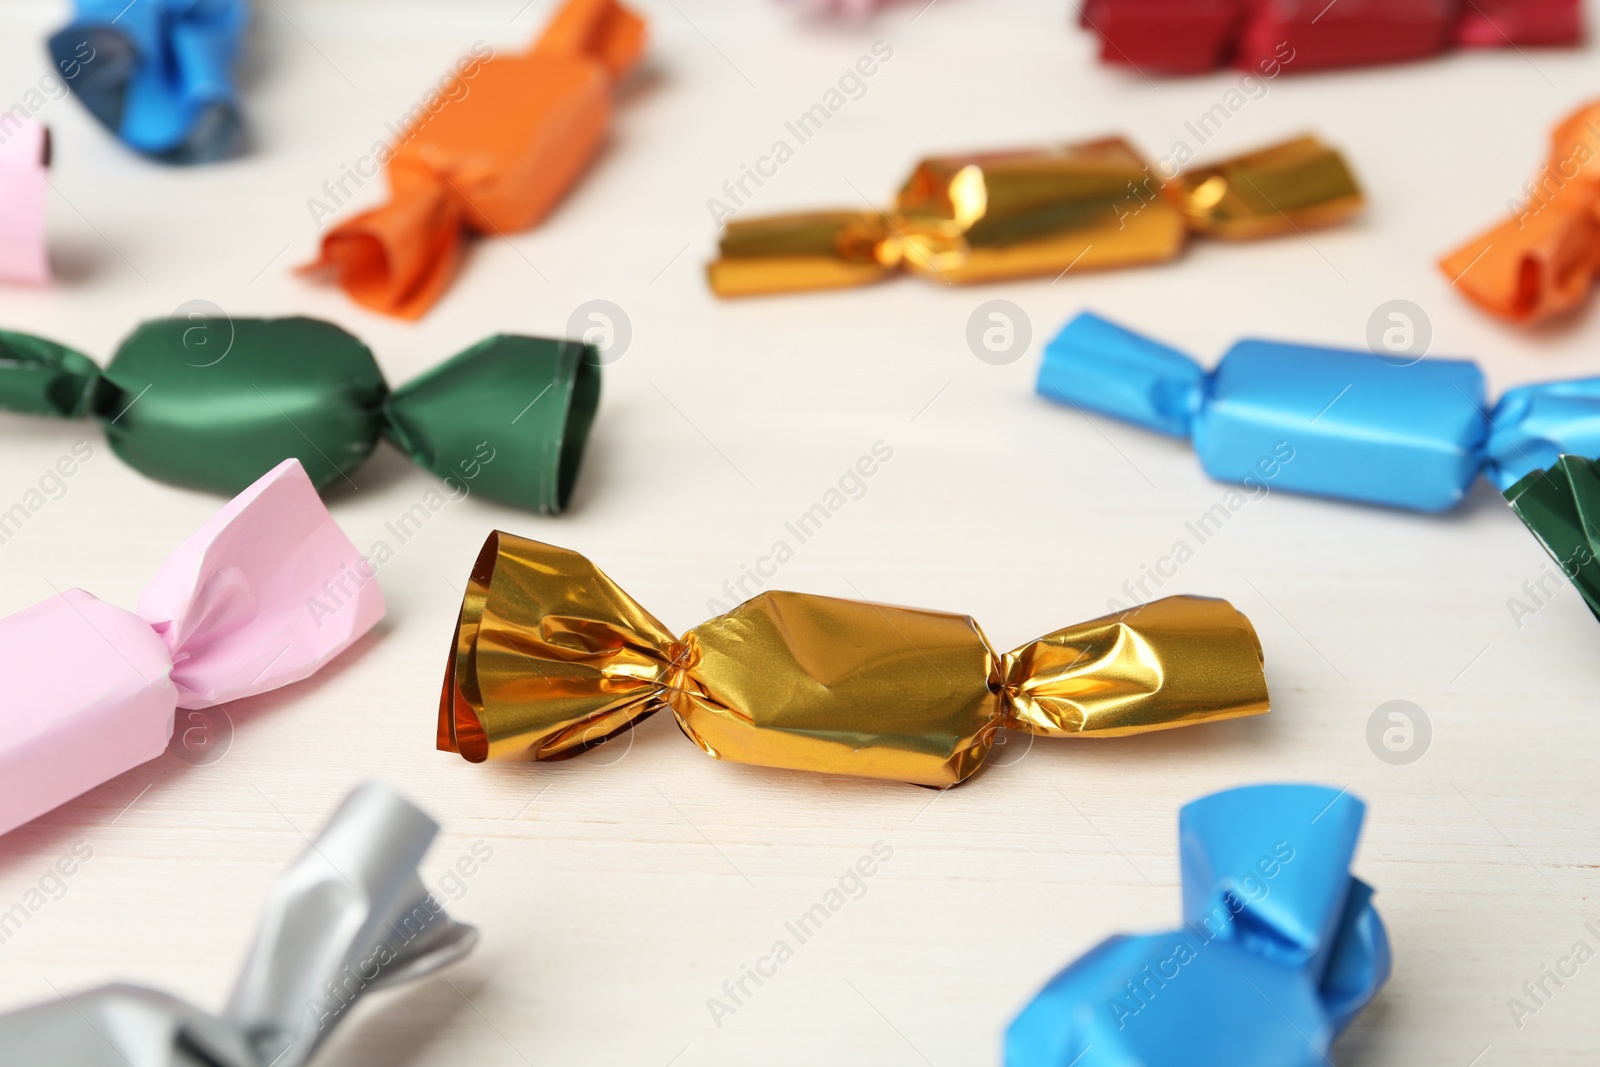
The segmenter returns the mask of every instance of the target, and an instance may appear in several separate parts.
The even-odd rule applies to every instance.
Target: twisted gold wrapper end
[[[878,212],[833,211],[785,215],[728,223],[720,243],[718,260],[707,266],[708,281],[717,296],[734,297],[803,290],[838,288],[869,284],[893,273],[900,264],[900,244],[888,219]]]
[[[1256,239],[1340,223],[1360,212],[1365,204],[1363,193],[1341,154],[1309,135],[1294,140],[1185,173],[1170,183],[1191,229],[1200,234],[1230,240]]]
[[[1336,223],[1362,209],[1363,195],[1339,153],[1311,137],[1303,137],[1164,181],[1132,145],[1118,137],[1049,149],[930,157],[920,162],[900,190],[891,212],[826,212],[729,222],[716,260],[707,267],[711,286],[719,296],[740,296],[856,285],[881,279],[900,268],[953,285],[1163,262],[1180,255],[1192,231],[1227,239],[1252,239]]]
[[[1261,713],[1269,709],[1260,646],[1248,620],[1224,601],[1178,596],[1065,629],[999,657],[970,616],[786,592],[768,592],[676,638],[585,558],[566,550],[496,532],[478,559],[462,609],[440,706],[439,747],[472,759],[559,759],[599,743],[662,708],[670,708],[684,733],[707,754],[734,762],[893,780],[941,788],[961,783],[981,766],[1002,727],[1050,736],[1118,736]]]
[[[1260,642],[1249,619],[1224,600],[1177,595],[1055,632],[1003,657],[1004,692],[1009,706],[1005,726],[1045,736],[1117,737],[1265,713],[1269,710]]]
[[[490,759],[550,759],[576,755],[653,713],[677,644],[673,635],[580,554],[498,532],[490,534],[473,568],[458,621],[456,641],[448,663],[440,710],[439,747],[478,763]]]

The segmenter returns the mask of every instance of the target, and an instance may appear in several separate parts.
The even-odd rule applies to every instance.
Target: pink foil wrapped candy
[[[24,120],[18,126],[14,116],[0,114],[0,281],[42,285],[50,280],[45,224],[48,184],[46,173],[49,162],[50,142],[47,129],[34,120]]]
[[[0,673],[9,689],[0,707],[0,833],[8,832],[112,778],[162,754],[172,735],[176,710],[205,708],[273,690],[310,676],[366,633],[384,614],[383,600],[369,566],[331,517],[297,459],[277,466],[236,497],[172,554],[142,594],[137,612],[128,612],[75,588],[0,621]]]

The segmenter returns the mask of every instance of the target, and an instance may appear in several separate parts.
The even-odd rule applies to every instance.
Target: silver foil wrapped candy
[[[126,984],[109,985],[0,1016],[0,1064],[39,1067],[299,1067],[308,1064],[357,1000],[372,992],[417,979],[466,956],[478,942],[477,928],[453,921],[421,882],[417,867],[440,827],[427,815],[385,785],[368,783],[350,794],[305,853],[276,881],[253,945],[225,1009],[216,1015],[158,990]]]

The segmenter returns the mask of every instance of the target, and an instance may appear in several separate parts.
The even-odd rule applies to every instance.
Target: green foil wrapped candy
[[[99,367],[88,357],[53,342],[23,334],[0,331],[0,409],[21,413],[76,418],[85,417],[89,412],[94,386],[100,375]]]
[[[472,488],[486,497],[553,513],[563,511],[570,497],[598,405],[600,384],[598,353],[582,343],[499,334],[481,342],[408,383],[389,397],[384,408],[388,436],[419,464],[443,477],[465,477],[472,457],[482,461],[481,445],[494,449],[493,461],[480,463]]]
[[[0,409],[70,418],[92,415],[102,423],[114,452],[140,472],[163,481],[233,496],[286,458],[298,458],[319,489],[342,480],[358,486],[353,476],[384,435],[427,470],[504,503],[548,513],[561,512],[569,500],[600,396],[597,353],[582,343],[506,335],[491,336],[391,393],[368,347],[338,326],[311,319],[172,318],[145,322],[124,342],[103,372],[85,355],[35,336],[0,331]]]
[[[1506,499],[1586,601],[1592,612],[1600,619],[1600,524],[1600,462],[1565,454],[1548,470],[1531,472],[1504,492]]]

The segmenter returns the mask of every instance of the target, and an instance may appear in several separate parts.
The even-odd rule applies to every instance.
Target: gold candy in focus
[[[1225,601],[1178,596],[1059,631],[999,656],[971,617],[787,592],[763,594],[677,638],[590,562],[575,552],[497,532],[490,536],[475,564],[458,623],[441,699],[437,747],[476,762],[492,759],[551,759],[575,755],[668,708],[688,737],[710,756],[749,764],[886,779],[936,787],[959,785],[981,766],[1000,728],[1050,736],[1120,736],[1263,713],[1269,708],[1259,642],[1249,621]]]
[[[954,284],[1166,261],[1180,255],[1191,231],[1228,239],[1253,239],[1340,222],[1363,207],[1362,192],[1340,154],[1311,137],[1303,137],[1163,181],[1131,145],[1120,137],[1044,150],[932,157],[917,165],[889,212],[835,211],[729,221],[708,275],[713,292],[725,297],[851,286],[878,280],[902,268]]]

